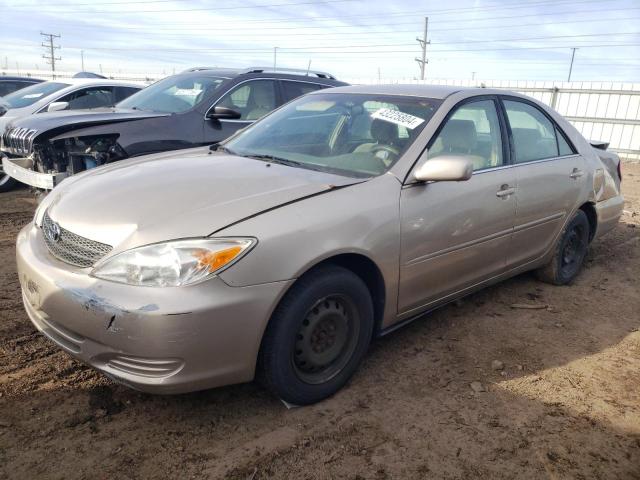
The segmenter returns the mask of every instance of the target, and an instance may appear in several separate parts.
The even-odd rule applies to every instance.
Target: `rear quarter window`
[[[287,81],[280,81],[283,89],[283,99],[285,103],[308,93],[322,89],[327,87],[323,85],[303,82]]]

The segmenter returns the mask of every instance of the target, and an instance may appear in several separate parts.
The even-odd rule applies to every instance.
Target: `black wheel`
[[[15,179],[4,173],[3,167],[0,162],[0,193],[9,191],[13,189],[19,183]]]
[[[368,348],[373,330],[373,306],[371,296],[364,282],[349,270],[336,266],[325,266],[315,269],[298,280],[282,300],[272,316],[262,342],[258,367],[258,377],[266,387],[276,395],[287,402],[298,405],[305,405],[317,402],[335,393],[346,383],[356,370]]]
[[[540,280],[557,285],[564,285],[570,283],[577,275],[581,268],[588,249],[590,228],[589,222],[586,215],[582,210],[578,210],[567,224],[561,234],[554,253],[552,260],[545,266],[536,271],[537,276]]]

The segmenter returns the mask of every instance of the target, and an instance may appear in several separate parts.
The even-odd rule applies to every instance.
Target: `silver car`
[[[285,105],[222,144],[117,162],[67,179],[42,201],[33,220],[17,238],[17,262],[26,310],[34,325],[63,349],[121,383],[147,392],[178,393],[259,379],[277,396],[293,404],[311,404],[333,394],[351,378],[373,338],[383,335],[433,309],[476,290],[528,270],[535,270],[541,279],[558,285],[570,283],[578,274],[590,242],[614,227],[621,213],[619,158],[593,147],[557,113],[527,97],[498,90],[399,85],[344,87],[309,94]]]
[[[137,92],[145,86],[143,83],[117,80],[89,78],[80,77],[43,82],[18,90],[0,99],[0,137],[10,123],[22,117],[48,112],[67,110],[83,110],[102,107],[109,107]],[[10,191],[18,182],[3,171],[2,159],[3,155],[0,151],[0,192]],[[22,129],[18,138],[22,141],[33,137],[34,130]]]

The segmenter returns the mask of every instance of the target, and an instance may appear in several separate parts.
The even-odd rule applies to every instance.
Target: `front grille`
[[[42,226],[43,237],[48,248],[52,255],[64,262],[80,267],[90,267],[106,255],[111,252],[112,246],[88,239],[75,234],[61,227],[49,217],[48,212],[45,212],[43,219]]]
[[[37,130],[15,127],[6,130],[2,136],[2,150],[6,153],[23,156],[27,156],[31,153],[33,145],[33,141],[37,133]]]

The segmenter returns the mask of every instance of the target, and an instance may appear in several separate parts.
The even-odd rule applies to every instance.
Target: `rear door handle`
[[[515,188],[511,187],[507,184],[503,184],[500,189],[496,194],[497,197],[505,199],[511,195],[515,193]]]
[[[575,168],[572,171],[571,175],[570,173],[570,178],[575,179],[576,179],[584,175],[584,173],[583,171],[578,169],[579,168]]]

